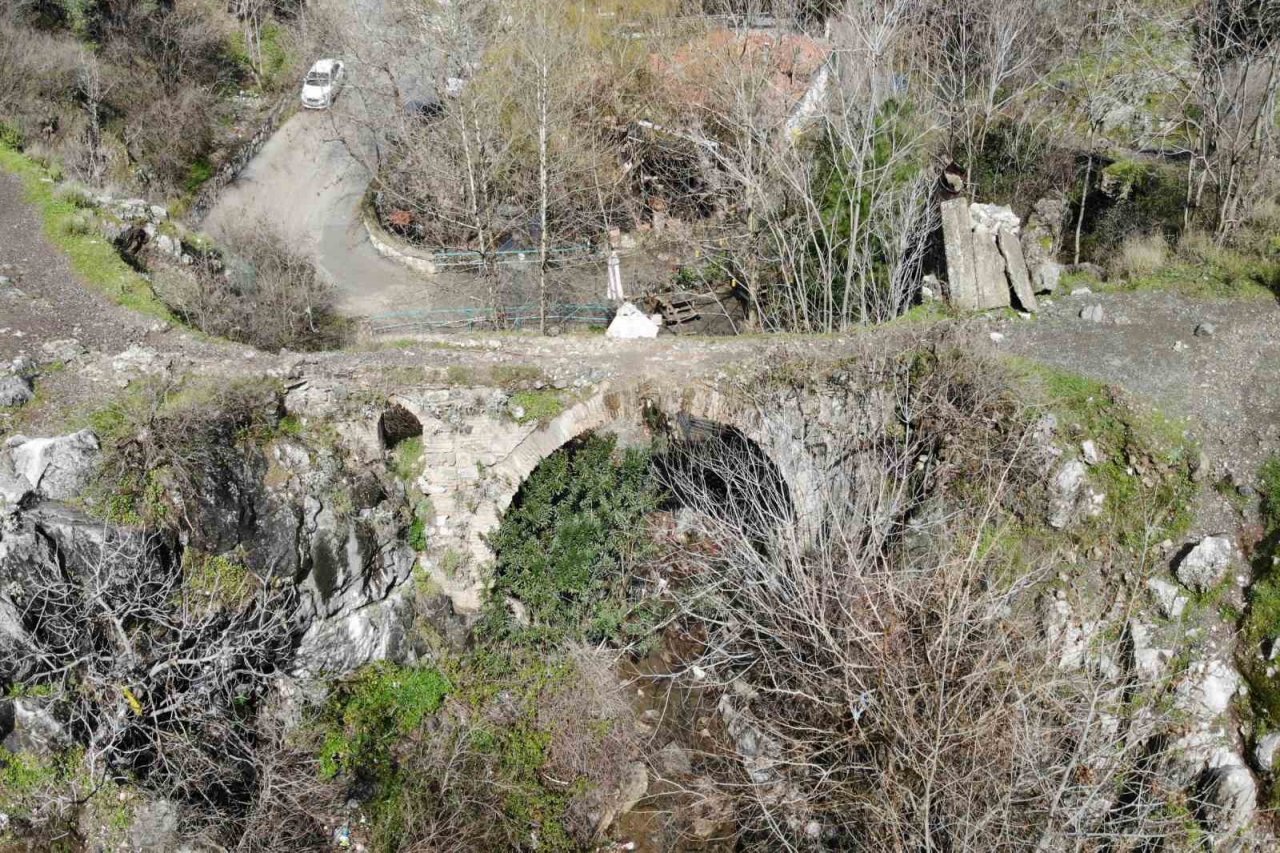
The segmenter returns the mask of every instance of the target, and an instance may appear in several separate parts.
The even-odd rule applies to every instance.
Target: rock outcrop
[[[50,500],[66,500],[78,495],[92,476],[101,453],[97,436],[89,429],[68,435],[44,438],[29,438],[19,435],[5,442],[3,454],[8,458],[8,466],[13,473],[23,478],[32,490]],[[6,464],[0,460],[0,469]]]
[[[1176,574],[1180,582],[1188,588],[1201,593],[1205,592],[1221,583],[1235,559],[1236,550],[1232,541],[1224,536],[1208,536],[1195,545],[1177,565]]]

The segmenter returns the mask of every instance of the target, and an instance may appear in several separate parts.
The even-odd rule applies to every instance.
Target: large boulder
[[[31,381],[27,377],[13,375],[0,378],[0,407],[15,407],[23,405],[33,399],[34,393]]]
[[[406,630],[412,616],[412,604],[398,590],[385,599],[338,616],[318,619],[312,623],[301,638],[291,674],[305,679],[344,674],[377,660],[408,662],[413,658]]]
[[[1271,732],[1258,739],[1254,747],[1254,759],[1260,770],[1272,774],[1276,769],[1276,756],[1280,748],[1280,732]]]
[[[13,437],[5,444],[13,469],[46,498],[53,500],[66,500],[76,497],[88,483],[99,461],[100,445],[97,436],[89,429],[68,435],[44,438]]]
[[[3,736],[2,747],[12,753],[22,753],[46,759],[52,757],[71,743],[62,723],[57,720],[44,700],[28,697],[20,697],[0,702],[0,732]]]
[[[1057,258],[1063,223],[1067,209],[1066,200],[1061,198],[1045,198],[1036,202],[1022,230],[1021,241],[1024,256],[1031,278],[1032,286],[1036,293],[1054,293],[1059,283],[1063,269]]]
[[[1078,459],[1070,459],[1063,464],[1053,476],[1050,482],[1048,523],[1056,529],[1063,529],[1070,525],[1076,517],[1078,508],[1087,482],[1087,468],[1084,462]]]
[[[1180,582],[1193,591],[1203,593],[1221,583],[1235,559],[1236,551],[1234,544],[1227,536],[1207,536],[1194,546],[1183,558],[1178,565],[1175,572]]]

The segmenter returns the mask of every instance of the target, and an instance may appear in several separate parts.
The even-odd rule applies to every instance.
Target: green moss
[[[520,391],[512,395],[511,402],[513,410],[518,407],[520,413],[514,417],[518,424],[532,423],[546,424],[561,414],[566,409],[566,402],[561,391],[551,389],[534,391]]]
[[[59,198],[50,173],[8,146],[0,145],[0,168],[22,178],[26,189],[26,197],[40,212],[43,218],[45,235],[51,243],[67,254],[73,268],[88,284],[101,291],[122,306],[176,324],[178,320],[156,296],[147,280],[124,262],[111,244],[90,230],[82,229],[83,213],[73,201]]]
[[[932,323],[951,318],[953,314],[943,299],[939,298],[932,301],[923,303],[913,306],[901,315],[890,322],[896,324]]]
[[[74,782],[80,781],[83,752],[79,747],[57,752],[46,758],[27,753],[14,753],[0,746],[0,811],[14,818],[30,817],[33,811],[46,805],[51,793],[62,790]]]
[[[253,575],[241,562],[222,555],[209,555],[189,549],[183,553],[182,565],[185,585],[191,592],[217,606],[234,608],[243,603],[253,590]]]

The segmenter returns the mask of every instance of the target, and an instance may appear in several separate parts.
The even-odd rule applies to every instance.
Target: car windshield
[[[329,84],[330,80],[329,75],[324,72],[317,72],[313,71],[308,73],[305,81],[306,85],[317,86],[324,86]]]

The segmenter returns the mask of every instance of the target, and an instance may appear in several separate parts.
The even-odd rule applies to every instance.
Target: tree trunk
[[[538,136],[539,158],[539,331],[544,335],[547,330],[548,219],[548,130],[549,68],[545,61],[540,63],[538,70]]]
[[[1094,163],[1094,129],[1091,127],[1089,141],[1089,151],[1086,171],[1083,184],[1079,210],[1076,225],[1074,237],[1074,244],[1073,263],[1080,264],[1080,251],[1082,230],[1087,206],[1087,201]]]

